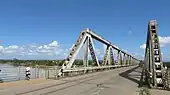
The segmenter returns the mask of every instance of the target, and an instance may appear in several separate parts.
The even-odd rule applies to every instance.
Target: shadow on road
[[[119,74],[120,76],[130,80],[138,84],[139,84],[140,80],[139,82],[141,75],[140,77],[140,73],[138,72],[136,72],[139,67],[138,65],[137,67],[135,67],[131,69]],[[133,72],[133,73],[132,74],[132,72]]]

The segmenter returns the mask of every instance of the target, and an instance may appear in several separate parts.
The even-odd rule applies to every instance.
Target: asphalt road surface
[[[19,86],[18,87],[16,83],[16,86],[0,89],[0,95],[139,95],[140,89],[138,86],[139,78],[140,80],[141,69],[136,66],[130,66],[132,67],[127,67],[119,68],[107,71],[94,73],[84,75],[73,77],[64,78],[59,80],[48,80],[37,83],[29,84],[31,83],[26,83],[23,85]],[[167,94],[162,94],[165,95]]]

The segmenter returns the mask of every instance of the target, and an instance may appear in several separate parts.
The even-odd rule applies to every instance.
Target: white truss
[[[83,31],[82,31],[80,36],[79,37],[77,41],[70,52],[67,58],[63,64],[61,69],[60,70],[59,76],[60,74],[61,76],[61,71],[62,73],[64,69],[66,70],[67,68],[67,70],[72,68],[73,64],[78,53],[83,46],[84,48],[84,56],[83,63],[84,67],[88,68],[88,56],[89,52],[88,54],[89,51],[93,61],[93,64],[98,67],[109,65],[109,66],[111,65],[115,65],[114,60],[113,50],[112,52],[113,48],[114,49],[118,51],[119,51],[118,57],[119,56],[121,61],[118,63],[122,63],[117,65],[124,65],[124,63],[122,59],[122,54],[126,55],[133,59],[134,60],[140,61],[135,58],[131,56],[125,52],[123,51],[118,47],[114,45],[110,42],[99,36],[91,30],[88,28]],[[95,49],[94,47],[93,40],[91,39],[95,39],[106,45],[107,45],[106,51],[102,65],[101,63],[100,65],[97,57],[95,53]],[[129,60],[129,58],[125,59],[128,60]],[[130,62],[129,65],[131,64]],[[118,59],[119,61],[119,58]]]

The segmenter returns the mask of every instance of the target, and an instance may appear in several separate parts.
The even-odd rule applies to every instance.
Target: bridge
[[[57,74],[53,75],[53,77],[55,80],[48,77],[48,79],[42,79],[27,81],[22,81],[11,83],[6,83],[0,84],[0,91],[1,95],[105,95],[103,94],[110,95],[158,95],[162,94],[165,95],[169,95],[170,84],[170,74],[166,66],[163,65],[160,46],[158,37],[157,24],[156,20],[151,20],[148,25],[148,31],[147,35],[146,44],[145,56],[144,60],[139,60],[134,56],[124,51],[119,47],[107,40],[98,35],[92,30],[88,28],[82,31],[78,39],[71,50],[67,58],[63,62],[62,66],[57,70]],[[98,60],[95,51],[95,47],[93,43],[93,39],[98,41],[107,46],[104,57],[102,61]],[[76,57],[81,48],[85,49],[84,50],[83,65],[76,67],[75,64]],[[118,54],[114,55],[113,51],[116,51]],[[91,55],[91,59],[90,61],[89,55]],[[115,60],[115,56],[117,57],[117,61]],[[148,88],[154,88],[149,90]],[[89,63],[92,62],[92,64]]]

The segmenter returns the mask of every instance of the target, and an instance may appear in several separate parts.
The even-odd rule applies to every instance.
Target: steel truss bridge
[[[47,67],[47,79],[39,79],[27,81],[27,80],[23,81],[13,82],[12,83],[8,82],[0,84],[0,95],[169,95],[169,91],[165,91],[170,89],[170,74],[165,64],[163,64],[158,36],[157,26],[157,22],[155,20],[151,20],[148,25],[148,30],[147,34],[145,55],[144,60],[140,60],[128,53],[124,51],[120,48],[107,40],[96,34],[95,32],[88,28],[82,31],[78,39],[71,50],[66,59],[62,61],[61,67],[59,66]],[[105,54],[102,61],[98,59],[94,44],[93,43],[93,39],[94,39],[107,46],[105,52]],[[84,52],[82,61],[77,59],[79,52],[83,49]],[[81,61],[82,64],[78,64],[78,61]],[[157,89],[148,89],[148,87],[153,88]],[[51,80],[48,78],[57,78]],[[76,77],[69,77],[71,76],[76,76]],[[158,89],[163,89],[163,91]],[[78,67],[74,66],[77,65]],[[76,75],[81,75],[77,76]]]
[[[157,23],[155,20],[151,20],[148,25],[148,31],[147,35],[146,44],[145,56],[144,61],[142,61],[136,58],[123,50],[117,46],[113,44],[107,40],[96,34],[95,32],[88,28],[84,30],[81,32],[79,37],[75,44],[71,50],[68,56],[64,61],[62,66],[60,70],[59,69],[58,77],[63,77],[70,76],[78,74],[84,74],[90,72],[106,70],[112,69],[120,67],[130,66],[140,64],[142,68],[142,72],[141,77],[140,84],[145,84],[152,88],[157,88],[166,89],[170,88],[169,79],[170,78],[169,73],[165,65],[164,67],[163,65],[158,35],[157,27]],[[98,41],[107,46],[103,61],[100,63],[96,55],[95,51],[95,47],[93,43],[92,39],[94,39]],[[83,67],[75,68],[73,64],[75,60],[78,53],[82,47],[84,48],[84,52]],[[116,63],[114,57],[113,50],[117,50],[117,57],[118,63]],[[93,62],[93,66],[89,65],[89,59],[88,54],[90,53]]]

